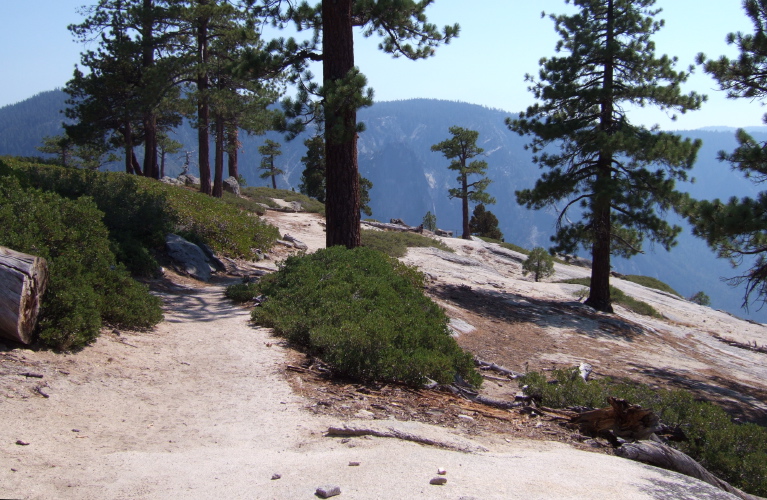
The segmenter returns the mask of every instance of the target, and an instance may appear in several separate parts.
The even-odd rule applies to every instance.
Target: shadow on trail
[[[451,302],[477,314],[509,323],[522,322],[532,323],[543,328],[553,327],[573,330],[579,334],[594,338],[609,338],[632,342],[646,333],[641,326],[616,317],[599,313],[577,302],[562,302],[541,300],[501,291],[476,289],[463,285],[439,285],[429,289],[430,293],[440,300]]]
[[[164,282],[158,283],[152,286],[154,293],[162,299],[167,322],[171,323],[194,322],[210,322],[222,319],[244,316],[244,309],[238,306],[224,296],[225,286],[194,287],[179,285],[163,280]]]

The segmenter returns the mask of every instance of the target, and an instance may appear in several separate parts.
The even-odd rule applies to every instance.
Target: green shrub
[[[666,425],[681,428],[688,440],[673,444],[696,460],[715,475],[750,493],[763,496],[767,494],[767,429],[752,423],[736,425],[722,408],[711,403],[696,400],[690,392],[661,390],[642,384],[606,378],[584,382],[576,369],[566,370],[555,370],[552,375],[556,383],[549,383],[544,375],[536,372],[528,373],[518,381],[527,394],[539,401],[541,405],[559,408],[573,406],[606,407],[608,397],[617,397],[654,411]]]
[[[666,292],[682,298],[682,295],[677,292],[667,284],[655,278],[638,275],[625,275],[622,279],[650,288]]]
[[[278,204],[273,201],[273,199],[281,199],[288,202],[299,201],[305,212],[318,213],[325,216],[325,205],[315,199],[300,193],[288,190],[274,189],[266,187],[248,187],[241,191],[243,195],[249,198],[254,202],[261,203],[273,208],[278,208]]]
[[[0,186],[0,245],[43,257],[48,261],[50,278],[47,291],[43,298],[39,324],[41,341],[48,346],[66,350],[83,346],[97,337],[102,323],[133,328],[152,326],[162,319],[159,299],[149,294],[147,288],[131,279],[123,266],[117,264],[108,239],[108,232],[102,221],[103,214],[88,197],[71,200],[35,189],[23,189],[16,178],[3,177]]]
[[[98,207],[104,214],[104,222],[108,228],[114,251],[118,259],[136,275],[151,275],[158,267],[152,256],[151,250],[163,249],[165,234],[176,231],[197,242],[206,243],[216,251],[235,257],[253,258],[253,248],[268,249],[279,236],[277,229],[261,220],[215,198],[183,188],[167,185],[148,178],[121,173],[88,171],[31,164],[5,158],[6,168],[10,167],[26,184],[73,199],[86,195],[92,197]]]
[[[362,246],[376,250],[396,258],[404,256],[408,247],[434,247],[444,251],[453,252],[451,248],[447,246],[439,240],[416,233],[408,232],[382,231],[369,230],[363,230],[361,233]]]
[[[664,317],[656,310],[651,305],[627,295],[622,290],[610,285],[610,293],[611,301],[639,314],[659,318]],[[572,278],[558,281],[558,283],[576,284],[590,287],[590,278]]]
[[[551,277],[554,273],[554,261],[552,256],[543,247],[537,247],[532,250],[523,264],[523,275],[533,274],[535,282],[539,282],[541,278]]]
[[[473,367],[472,357],[461,349],[450,335],[447,326],[447,318],[441,308],[422,293],[423,277],[418,271],[372,249],[333,247],[305,256],[288,258],[280,271],[263,278],[258,289],[267,299],[253,311],[253,321],[272,328],[276,333],[303,347],[329,364],[340,374],[362,380],[395,381],[418,386],[428,377],[441,383],[451,383],[456,372],[477,386],[482,380]]]
[[[249,301],[253,299],[258,295],[257,290],[257,283],[238,283],[230,285],[226,288],[225,295],[229,299],[240,303]]]

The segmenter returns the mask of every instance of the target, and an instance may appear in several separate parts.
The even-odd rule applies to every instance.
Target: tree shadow
[[[564,302],[535,299],[507,292],[483,289],[473,289],[465,285],[439,285],[430,288],[430,293],[440,300],[453,303],[482,316],[510,323],[519,322],[531,323],[543,328],[553,327],[567,329],[592,338],[607,338],[631,342],[645,334],[645,328],[621,318],[608,316],[578,302]]]
[[[172,323],[195,322],[209,322],[243,315],[243,309],[225,297],[225,287],[219,285],[213,286],[197,287],[177,284],[168,279],[164,278],[151,284],[153,292],[162,299],[166,316],[165,321]]]

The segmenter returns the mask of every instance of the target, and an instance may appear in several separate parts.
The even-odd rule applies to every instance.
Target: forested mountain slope
[[[448,188],[457,186],[454,173],[447,168],[449,163],[442,155],[431,151],[431,146],[449,137],[448,127],[455,125],[479,131],[478,144],[485,149],[489,177],[494,181],[487,191],[498,200],[496,205],[488,207],[498,218],[506,240],[525,247],[548,246],[555,219],[555,211],[529,211],[517,205],[513,191],[532,186],[541,173],[531,160],[531,153],[524,149],[525,139],[509,131],[503,123],[509,112],[460,102],[417,99],[380,103],[360,111],[358,117],[367,127],[359,136],[359,161],[361,173],[373,182],[370,205],[377,220],[400,218],[413,225],[419,224],[427,210],[436,215],[439,227],[456,231],[460,225],[460,201],[448,199]],[[732,288],[720,279],[738,274],[726,261],[719,259],[683,225],[685,230],[672,252],[646,246],[645,253],[630,260],[614,259],[614,270],[624,274],[640,274],[662,279],[686,297],[702,290],[712,298],[712,306],[767,323],[767,311],[758,311],[758,305],[748,313],[740,309],[743,296],[743,288]],[[0,154],[35,155],[42,136],[58,134],[66,93],[53,90],[0,110]],[[758,187],[717,160],[716,155],[719,150],[732,151],[736,145],[733,132],[728,130],[681,131],[686,136],[703,139],[703,146],[691,175],[696,181],[680,187],[698,198],[754,196]],[[278,159],[278,167],[286,172],[278,180],[278,188],[298,188],[303,167],[300,160],[305,153],[304,141],[312,132],[308,131],[291,142],[285,142],[280,134],[272,133],[259,137],[242,136],[240,170],[250,185],[266,185],[269,181],[260,179],[258,146],[267,138],[283,143],[283,153]],[[187,124],[176,132],[175,138],[183,143],[187,151],[195,151],[196,135]],[[177,175],[183,169],[183,153],[167,159],[169,175]],[[757,139],[767,138],[763,132],[756,132]]]

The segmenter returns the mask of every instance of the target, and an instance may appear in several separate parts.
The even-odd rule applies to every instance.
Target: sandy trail
[[[493,435],[477,438],[487,452],[463,453],[393,439],[361,437],[346,439],[325,437],[326,429],[337,420],[312,414],[304,408],[312,403],[292,393],[283,375],[287,350],[266,330],[249,324],[249,311],[225,300],[221,284],[199,288],[179,287],[164,296],[167,318],[152,333],[109,333],[78,354],[64,355],[15,349],[1,352],[0,426],[0,498],[276,498],[280,499],[313,498],[316,487],[327,483],[341,486],[342,498],[722,498],[733,497],[692,479],[607,455],[583,452],[561,444],[519,440],[507,442]],[[457,430],[431,427],[413,422],[377,421],[424,434],[437,434],[447,441],[462,439]],[[428,484],[440,466],[447,469],[448,484],[440,487]],[[26,371],[44,376],[40,379],[25,377]],[[349,461],[360,461],[359,467],[348,466]],[[37,387],[50,397],[41,396]]]

